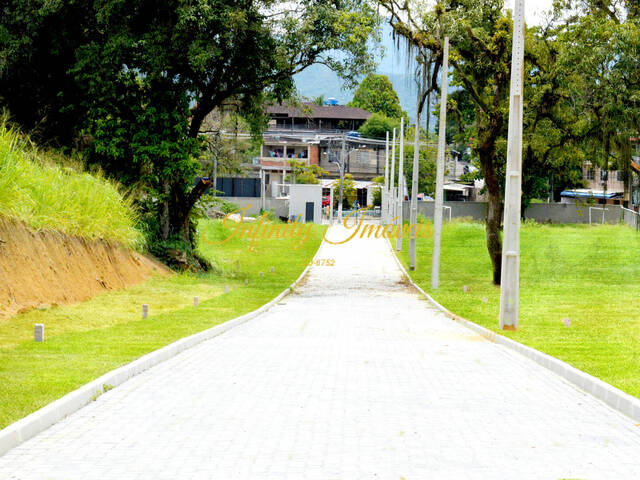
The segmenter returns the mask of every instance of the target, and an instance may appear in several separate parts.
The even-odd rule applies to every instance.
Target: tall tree
[[[395,32],[416,49],[441,56],[442,40],[445,34],[451,37],[450,63],[453,67],[453,85],[459,85],[467,91],[475,109],[472,147],[478,156],[486,186],[488,201],[486,228],[487,249],[493,266],[493,282],[499,285],[501,276],[501,239],[500,232],[503,208],[502,180],[504,173],[505,156],[499,149],[500,140],[506,137],[506,124],[505,113],[508,109],[509,70],[511,46],[511,20],[503,15],[503,0],[458,0],[442,1],[429,11],[412,11],[408,3],[401,3],[396,0],[380,0],[381,4],[391,13],[391,23]]]
[[[386,75],[376,74],[372,73],[365,77],[360,84],[348,106],[358,107],[366,110],[372,113],[378,113],[392,119],[407,118],[407,114],[401,109],[399,98],[391,82]]]
[[[0,105],[7,107],[19,123],[28,129],[36,129],[41,141],[68,148],[84,145],[89,163],[96,163],[127,185],[140,184],[150,226],[162,250],[177,243],[190,250],[195,242],[191,210],[208,186],[204,181],[192,186],[201,150],[200,130],[207,114],[233,98],[256,133],[264,124],[263,103],[266,97],[281,100],[293,92],[292,75],[315,63],[327,64],[353,85],[357,75],[371,71],[374,59],[367,40],[378,35],[378,14],[365,0],[327,0],[298,2],[239,0],[146,0],[87,2],[80,0],[60,2],[14,0],[3,7],[0,30]]]

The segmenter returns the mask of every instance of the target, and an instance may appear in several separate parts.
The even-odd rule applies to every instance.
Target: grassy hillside
[[[0,215],[25,222],[32,229],[51,229],[91,240],[99,238],[118,242],[128,247],[140,246],[143,239],[141,232],[136,228],[136,216],[129,199],[122,195],[115,184],[97,174],[89,174],[76,168],[64,167],[55,161],[52,154],[36,149],[29,140],[7,125],[5,121],[0,121]]]

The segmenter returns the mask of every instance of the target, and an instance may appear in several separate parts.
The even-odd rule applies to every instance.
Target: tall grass
[[[68,234],[91,240],[98,238],[117,242],[128,247],[140,247],[144,237],[136,227],[137,217],[130,199],[120,193],[116,185],[99,174],[88,174],[80,169],[61,165],[53,160],[54,155],[39,150],[24,136],[0,119],[0,216],[25,222],[30,228],[37,229],[57,230]]]

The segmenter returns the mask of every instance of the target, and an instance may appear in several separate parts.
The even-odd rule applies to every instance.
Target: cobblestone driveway
[[[259,317],[155,367],[107,393],[83,409],[0,458],[0,479],[298,479],[476,479],[640,478],[640,426],[520,355],[487,341],[438,313],[406,286],[386,244],[380,240],[360,240],[337,246],[324,245],[320,258],[335,258],[335,267],[313,267],[306,282],[280,304]]]

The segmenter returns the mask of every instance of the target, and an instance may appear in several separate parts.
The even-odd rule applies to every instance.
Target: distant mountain
[[[386,75],[392,83],[399,97],[402,108],[407,111],[412,122],[415,122],[416,104],[416,89],[411,70],[408,64],[408,53],[402,45],[395,46],[391,28],[386,22],[383,26],[383,37],[382,41],[385,51],[384,55],[378,59],[378,66],[377,73]],[[310,98],[314,98],[322,95],[326,98],[333,97],[337,99],[340,104],[347,104],[353,97],[354,91],[343,88],[343,81],[332,71],[324,65],[314,65],[295,76],[296,85],[300,95]],[[432,115],[431,124],[431,130],[436,125]],[[423,114],[422,122],[426,121]]]

